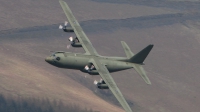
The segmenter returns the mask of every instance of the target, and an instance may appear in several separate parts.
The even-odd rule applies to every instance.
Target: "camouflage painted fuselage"
[[[83,54],[77,53],[61,52],[57,52],[50,56],[45,59],[47,62],[57,67],[61,68],[76,69],[86,73],[88,73],[88,71],[84,69],[86,65],[90,64],[90,59],[94,57],[99,58],[100,61],[105,64],[109,72],[114,72],[123,70],[133,68],[133,65],[127,61],[127,58],[119,57],[112,57],[96,56]],[[93,70],[89,72],[89,74],[94,75],[98,75],[98,72],[95,70]],[[59,56],[59,60],[58,58]]]

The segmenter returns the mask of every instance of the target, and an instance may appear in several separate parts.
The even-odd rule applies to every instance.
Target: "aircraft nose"
[[[45,61],[49,63],[51,60],[51,58],[50,57],[46,57],[45,60]]]

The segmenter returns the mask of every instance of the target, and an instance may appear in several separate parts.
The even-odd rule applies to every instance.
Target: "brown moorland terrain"
[[[153,85],[146,85],[133,69],[128,70],[111,74],[134,112],[200,112],[200,97],[199,80],[200,52],[199,48],[200,40],[200,15],[199,11],[200,1],[169,0],[163,1],[153,0],[153,2],[132,0],[133,1],[123,0],[116,2],[113,0],[104,1],[94,0],[66,0],[78,21],[79,21],[87,35],[99,53],[99,54],[109,56],[125,56],[124,52],[120,44],[121,40],[125,40],[135,54],[149,44],[155,45],[152,51],[145,61],[145,69]],[[119,112],[124,111],[108,90],[97,90],[93,84],[94,79],[99,79],[99,76],[90,76],[79,71],[57,68],[47,64],[44,60],[45,57],[51,54],[49,51],[60,51],[83,52],[83,50],[74,48],[66,49],[68,43],[68,37],[75,35],[72,33],[65,33],[57,29],[58,25],[67,20],[57,0],[20,0],[16,1],[12,0],[0,1],[0,53],[0,92],[6,99],[13,99],[17,101],[21,98],[26,100],[27,103],[31,98],[31,103],[40,104],[44,98],[43,104],[48,104],[48,102],[62,102],[62,105],[76,105],[83,109],[85,108],[103,112]],[[0,97],[0,102],[4,99]]]

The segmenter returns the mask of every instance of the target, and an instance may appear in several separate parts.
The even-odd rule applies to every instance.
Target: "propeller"
[[[84,69],[87,70],[89,70],[89,68],[87,64]]]
[[[90,70],[92,70],[96,67],[92,64],[90,68]]]
[[[68,40],[71,42],[73,42],[73,40],[74,40],[72,36],[71,37],[70,36]],[[72,46],[71,45],[72,44],[67,45],[67,49],[68,49]]]
[[[94,84],[95,85],[97,86],[98,83],[95,79]],[[95,93],[97,93],[97,88],[95,88]]]
[[[63,26],[61,25],[60,24],[59,29],[63,29]]]
[[[71,45],[72,44],[67,45],[67,49],[68,49],[72,46]]]
[[[95,80],[94,83],[96,86],[98,83],[98,81]]]
[[[103,81],[103,79],[100,79],[100,83],[104,82]]]
[[[66,22],[65,20],[64,25],[65,26],[61,25],[60,24],[59,29],[64,29],[68,24],[67,20]]]
[[[66,27],[68,24],[68,22],[66,20],[64,24]]]
[[[72,36],[70,38],[69,36],[69,41],[72,42],[74,40]]]

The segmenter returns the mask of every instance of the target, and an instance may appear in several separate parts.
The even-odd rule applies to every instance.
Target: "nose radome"
[[[46,57],[45,60],[46,62],[50,62],[51,60],[51,58],[50,57]]]

